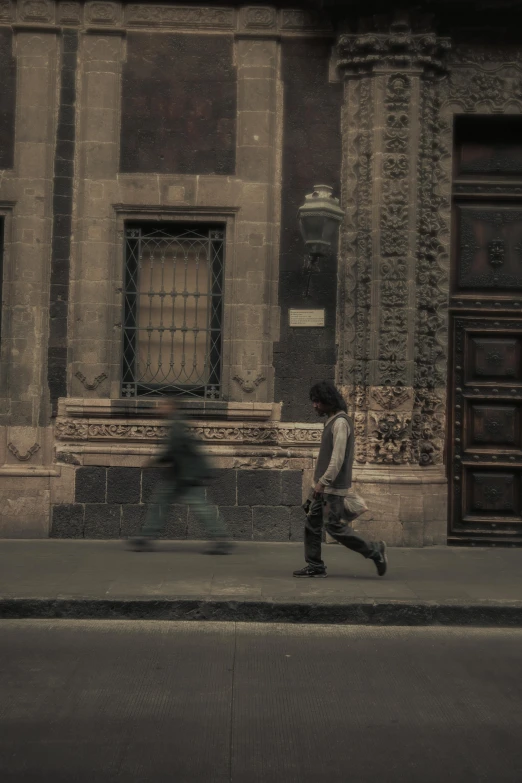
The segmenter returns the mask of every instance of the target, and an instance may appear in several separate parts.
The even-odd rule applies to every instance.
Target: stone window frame
[[[113,291],[112,310],[115,315],[114,324],[117,328],[111,328],[110,399],[121,399],[121,378],[124,306],[125,246],[125,224],[130,221],[144,224],[177,223],[186,225],[203,223],[224,226],[225,232],[223,279],[224,290],[223,299],[222,344],[222,395],[221,400],[229,400],[232,380],[231,375],[232,331],[232,303],[233,285],[236,261],[236,217],[240,207],[163,207],[142,205],[136,206],[118,204],[113,206],[116,215],[115,224]]]
[[[0,201],[0,220],[3,224],[0,234],[1,247],[0,272],[1,276],[0,287],[0,398],[8,398],[10,365],[6,343],[9,337],[9,321],[11,304],[11,294],[9,285],[13,278],[14,270],[13,266],[14,262],[13,211],[16,205],[15,201]]]

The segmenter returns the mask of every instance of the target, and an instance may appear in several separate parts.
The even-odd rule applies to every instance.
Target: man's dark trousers
[[[380,554],[376,542],[368,542],[352,530],[343,518],[344,504],[344,497],[325,493],[322,497],[312,499],[305,527],[305,560],[310,566],[320,569],[324,569],[324,563],[321,558],[321,544],[323,521],[323,514],[327,515],[326,530],[336,541],[350,549],[359,553],[366,558],[374,558]]]

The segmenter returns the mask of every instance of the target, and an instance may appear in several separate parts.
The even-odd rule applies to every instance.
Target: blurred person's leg
[[[232,545],[229,540],[230,535],[220,513],[218,508],[209,505],[205,497],[204,488],[201,486],[192,486],[187,488],[184,493],[183,500],[189,506],[200,523],[203,526],[208,537],[214,543],[209,552],[217,554],[225,554],[231,551]]]
[[[151,540],[159,537],[165,528],[169,507],[175,500],[179,494],[179,488],[175,480],[164,478],[158,481],[154,489],[150,500],[147,507],[145,521],[141,529],[139,536],[130,538],[128,542],[131,549],[139,551],[151,548]]]

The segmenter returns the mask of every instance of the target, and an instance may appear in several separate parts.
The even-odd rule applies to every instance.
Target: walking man
[[[313,386],[310,391],[310,398],[317,415],[326,417],[319,453],[314,474],[314,485],[308,499],[309,503],[305,528],[305,558],[307,565],[303,568],[293,572],[294,577],[327,577],[325,564],[321,558],[321,541],[323,522],[323,514],[327,517],[326,530],[339,543],[374,561],[379,576],[383,576],[387,569],[386,545],[384,541],[376,542],[368,542],[353,531],[344,517],[344,499],[351,485],[354,450],[354,430],[352,420],[348,417],[346,404],[340,393],[332,383],[324,381]]]
[[[165,526],[170,505],[181,502],[189,505],[197,518],[204,527],[209,538],[213,543],[208,552],[212,554],[227,554],[232,551],[233,545],[228,539],[228,532],[218,511],[209,506],[205,498],[204,484],[211,474],[211,468],[205,456],[184,423],[174,399],[170,398],[166,400],[161,412],[169,421],[169,432],[164,447],[157,460],[157,464],[164,467],[165,474],[155,487],[140,536],[129,539],[128,544],[130,548],[136,551],[150,550],[152,540],[159,537]]]

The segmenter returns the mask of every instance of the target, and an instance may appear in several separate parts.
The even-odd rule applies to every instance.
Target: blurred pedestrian
[[[163,448],[154,463],[164,468],[164,476],[158,482],[153,492],[147,511],[145,522],[138,537],[128,539],[128,546],[135,551],[145,551],[152,548],[152,541],[160,536],[165,526],[170,505],[177,503],[187,504],[205,529],[209,538],[213,543],[208,552],[212,554],[229,554],[234,547],[230,541],[227,529],[218,510],[208,504],[205,497],[204,485],[211,477],[212,469],[200,446],[191,434],[183,419],[175,398],[166,398],[159,414],[168,419],[168,435]]]
[[[331,382],[324,381],[313,386],[310,391],[310,399],[317,414],[326,418],[314,474],[314,484],[305,506],[307,516],[305,526],[305,553],[306,567],[292,572],[295,577],[327,577],[326,567],[321,557],[321,542],[323,523],[326,516],[326,530],[336,541],[370,559],[375,563],[379,576],[383,576],[387,569],[386,545],[384,541],[368,542],[350,528],[344,509],[344,500],[351,485],[354,450],[354,429],[352,419],[348,417],[346,403],[338,390]]]

